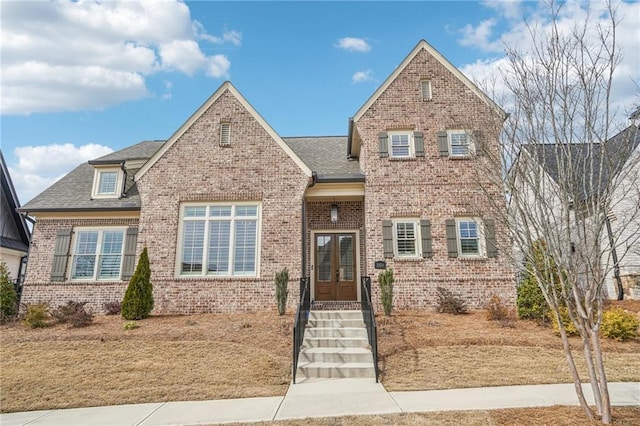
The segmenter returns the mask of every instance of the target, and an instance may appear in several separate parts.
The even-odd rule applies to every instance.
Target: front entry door
[[[331,234],[315,234],[315,301],[357,301],[356,270],[356,253],[355,246],[356,240],[355,233]]]

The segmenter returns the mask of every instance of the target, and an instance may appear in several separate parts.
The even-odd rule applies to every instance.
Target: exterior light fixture
[[[330,218],[332,223],[337,223],[338,219],[338,205],[336,204],[332,204],[331,207],[330,214]]]

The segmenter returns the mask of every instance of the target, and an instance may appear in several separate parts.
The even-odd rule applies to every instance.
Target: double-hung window
[[[182,211],[182,230],[181,237],[179,275],[251,276],[256,276],[258,269],[259,224],[260,206],[254,203],[250,204],[239,203],[234,204],[184,205]]]
[[[449,147],[450,157],[465,157],[470,154],[469,139],[468,135],[466,131],[458,130],[448,132]]]
[[[92,191],[92,197],[97,198],[118,198],[121,194],[123,179],[123,173],[121,169],[112,167],[107,168],[97,167],[94,174],[94,181]]]
[[[413,156],[412,138],[412,134],[409,132],[389,132],[390,150],[390,156],[393,158],[409,158]]]
[[[419,236],[419,224],[417,220],[401,219],[394,221],[395,257],[418,257],[419,255],[418,241],[420,241]]]
[[[119,280],[121,275],[122,258],[124,245],[123,243],[125,233],[124,229],[80,229],[76,231],[72,257],[71,279],[84,280]]]
[[[458,236],[459,252],[461,256],[480,256],[482,247],[479,232],[479,226],[477,221],[472,219],[465,219],[461,218],[456,220],[457,230]]]

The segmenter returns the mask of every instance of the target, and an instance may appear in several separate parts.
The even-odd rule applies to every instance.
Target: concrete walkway
[[[95,425],[122,426],[191,425],[238,422],[243,423],[313,417],[330,417],[350,415],[367,415],[412,412],[422,412],[468,410],[480,410],[523,407],[539,407],[558,405],[579,405],[572,384],[537,385],[402,392],[387,392],[382,385],[370,379],[316,379],[290,386],[285,396],[188,402],[172,402],[42,411],[5,414],[0,415],[0,426],[36,425]],[[628,383],[609,383],[612,406],[640,406],[640,382]],[[590,400],[591,389],[589,385],[584,385],[585,393]]]

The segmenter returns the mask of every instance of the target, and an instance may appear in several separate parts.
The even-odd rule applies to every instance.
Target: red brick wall
[[[482,130],[487,144],[486,149],[494,153],[497,149],[494,114],[487,105],[438,61],[422,49],[415,57],[354,125],[355,131],[362,142],[360,157],[361,166],[366,175],[365,194],[365,223],[367,239],[366,267],[372,279],[374,297],[378,297],[377,273],[372,266],[376,260],[383,260],[382,221],[396,217],[413,217],[431,220],[433,259],[403,260],[386,259],[388,267],[393,268],[395,277],[395,303],[398,308],[418,308],[434,306],[436,287],[442,286],[462,295],[473,307],[481,307],[493,293],[501,295],[511,303],[515,301],[515,283],[513,271],[506,256],[500,254],[494,259],[448,259],[445,220],[460,216],[480,216],[491,218],[491,205],[478,183],[476,161],[483,161],[481,157],[470,159],[452,159],[439,156],[436,132],[449,129]],[[425,156],[409,160],[394,160],[378,157],[378,133],[402,128],[424,133]],[[431,80],[432,100],[422,101],[420,82],[423,78]],[[508,247],[507,231],[496,221],[496,236],[499,247]],[[503,198],[501,188],[495,186],[486,188],[495,201]]]
[[[138,183],[142,201],[138,247],[138,251],[147,245],[151,264],[156,302],[155,312],[172,313],[247,311],[275,308],[274,274],[284,267],[288,268],[291,280],[289,306],[297,304],[298,282],[301,271],[302,248],[301,233],[303,195],[309,180],[302,171],[233,95],[227,91],[209,108],[141,178]],[[262,207],[260,263],[259,277],[251,278],[176,277],[176,264],[180,204],[189,201],[259,201]],[[231,122],[231,147],[219,147],[220,122]]]
[[[48,302],[52,308],[65,304],[70,300],[81,302],[89,302],[87,306],[92,308],[97,313],[103,312],[103,303],[113,301],[121,301],[128,283],[124,281],[79,282],[75,281],[51,282],[50,277],[57,232],[61,228],[119,226],[125,227],[137,224],[138,219],[110,219],[38,219],[34,228],[27,269],[21,303],[26,304],[33,304],[43,302]]]

